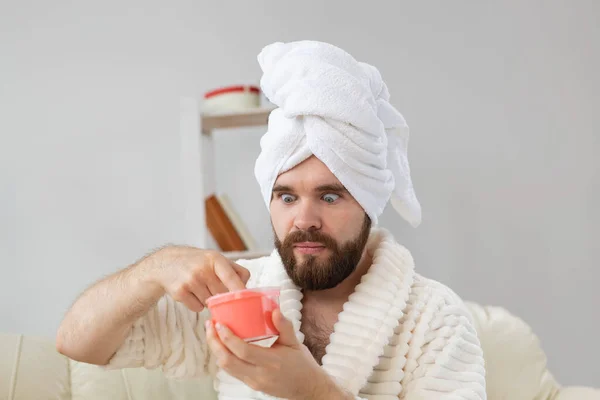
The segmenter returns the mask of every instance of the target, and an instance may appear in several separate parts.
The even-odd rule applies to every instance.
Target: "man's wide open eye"
[[[332,203],[336,201],[340,196],[336,194],[327,194],[323,196],[323,200],[329,203]]]
[[[284,203],[292,203],[295,199],[295,197],[289,194],[281,194],[280,197]]]

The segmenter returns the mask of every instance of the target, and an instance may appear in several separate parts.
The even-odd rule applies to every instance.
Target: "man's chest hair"
[[[301,330],[305,337],[304,344],[309,350],[317,362],[321,365],[322,359],[326,352],[326,348],[329,343],[335,321],[328,321],[322,316],[311,314],[303,316],[302,321]]]

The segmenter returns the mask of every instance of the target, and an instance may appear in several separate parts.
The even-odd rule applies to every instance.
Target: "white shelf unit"
[[[185,214],[185,237],[188,244],[201,248],[208,248],[210,234],[206,225],[204,201],[207,197],[216,192],[215,165],[214,153],[215,149],[213,137],[214,131],[218,129],[239,128],[266,125],[268,121],[268,117],[272,109],[266,108],[216,114],[205,114],[201,113],[198,101],[193,98],[182,98],[180,105],[180,132],[181,148],[180,159],[184,190]],[[270,251],[262,251],[254,249],[243,252],[225,252],[224,254],[231,259],[250,258],[255,258],[270,254]]]

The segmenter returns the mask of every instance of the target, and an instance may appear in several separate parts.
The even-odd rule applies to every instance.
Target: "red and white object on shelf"
[[[220,113],[235,112],[260,108],[260,87],[249,85],[237,85],[224,87],[205,93],[202,109],[203,113]]]

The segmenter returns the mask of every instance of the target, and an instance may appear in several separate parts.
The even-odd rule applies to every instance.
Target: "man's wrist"
[[[355,397],[337,384],[334,379],[327,374],[324,374],[323,380],[321,385],[317,390],[314,397],[311,399],[322,400],[354,400]]]
[[[130,273],[135,275],[135,279],[144,286],[144,292],[150,301],[153,302],[157,301],[166,293],[159,279],[160,269],[158,257],[159,257],[158,253],[153,254],[148,256],[141,260],[135,265],[131,269]]]

